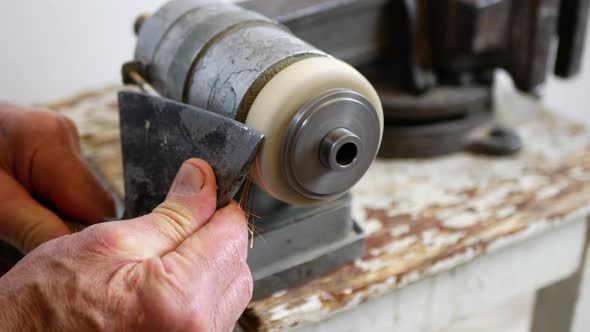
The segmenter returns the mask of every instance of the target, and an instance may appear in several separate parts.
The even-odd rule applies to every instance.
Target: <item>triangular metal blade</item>
[[[131,91],[119,92],[119,108],[125,184],[125,216],[129,218],[147,214],[164,200],[177,172],[184,161],[191,158],[201,158],[210,163],[216,175],[218,190],[218,208],[227,205],[239,189],[248,174],[264,135],[241,123],[214,113],[164,98]]]

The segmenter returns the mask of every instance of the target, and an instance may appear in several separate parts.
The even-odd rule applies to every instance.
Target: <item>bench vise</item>
[[[518,89],[536,96],[542,94],[541,87],[550,71],[563,78],[569,78],[578,73],[581,67],[590,4],[590,0],[297,0],[247,0],[240,5],[275,19],[289,28],[295,35],[359,69],[377,89],[384,109],[385,125],[380,157],[430,157],[463,150],[494,155],[508,155],[518,152],[523,142],[509,129],[494,123],[492,89],[496,69],[503,69],[509,74]],[[490,128],[483,135],[474,137],[471,133],[482,127]]]

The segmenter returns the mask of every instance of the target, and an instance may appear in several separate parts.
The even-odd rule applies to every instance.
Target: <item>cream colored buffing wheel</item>
[[[377,155],[383,131],[383,117],[382,108],[378,95],[366,78],[348,64],[330,57],[312,57],[291,64],[271,79],[260,92],[252,104],[245,123],[265,135],[265,141],[250,174],[254,182],[274,197],[289,204],[308,205],[336,198],[350,189],[364,174]]]

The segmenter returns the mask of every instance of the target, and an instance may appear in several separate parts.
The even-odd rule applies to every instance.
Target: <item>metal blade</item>
[[[164,200],[177,172],[184,161],[191,158],[201,158],[210,163],[216,175],[218,189],[217,206],[222,207],[229,203],[241,186],[249,171],[263,138],[262,134],[238,122],[211,112],[164,98],[131,91],[119,92],[119,108],[125,184],[125,217],[129,218],[147,214]]]

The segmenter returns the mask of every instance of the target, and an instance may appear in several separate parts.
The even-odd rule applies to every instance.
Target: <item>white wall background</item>
[[[165,0],[102,0],[98,1],[68,0],[0,0],[0,100],[23,104],[55,100],[82,91],[119,81],[119,70],[122,63],[132,58],[135,39],[132,30],[132,24],[140,12],[154,12]],[[584,72],[576,79],[564,82],[551,77],[544,91],[546,103],[552,108],[569,114],[590,124],[590,52],[586,52]],[[586,43],[590,45],[590,32]]]
[[[139,13],[155,11],[164,0],[0,0],[0,100],[16,103],[28,103],[54,100],[80,91],[119,81],[119,71],[122,63],[132,58],[135,39],[132,29],[132,25]]]

